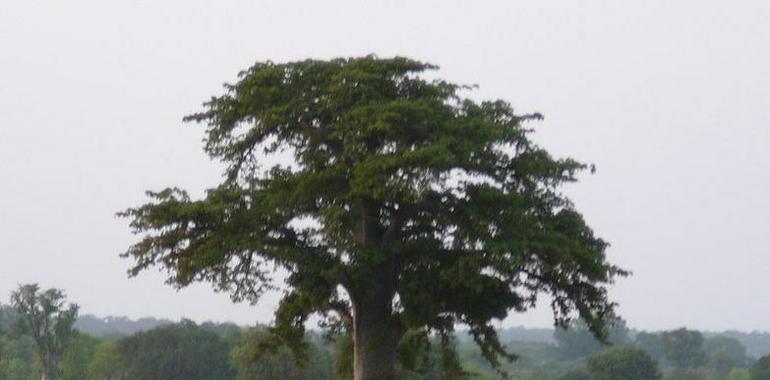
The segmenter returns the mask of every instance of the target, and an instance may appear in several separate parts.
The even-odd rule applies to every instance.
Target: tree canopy
[[[594,355],[587,360],[587,366],[592,380],[653,380],[661,378],[661,374],[655,361],[640,348],[628,347],[613,347],[604,352]]]
[[[232,370],[229,366],[229,348],[219,337],[215,332],[204,330],[191,321],[183,320],[180,324],[166,325],[147,331],[138,333],[120,340],[117,349],[121,359],[121,363],[125,378],[141,380],[163,379],[174,380],[192,379],[211,380],[224,380],[233,378]]]
[[[64,292],[54,288],[42,291],[37,284],[20,285],[19,288],[11,294],[11,303],[17,314],[22,330],[30,335],[36,344],[38,357],[43,368],[43,380],[56,380],[59,375],[59,365],[64,349],[68,347],[76,334],[73,326],[77,317],[79,308],[76,304],[66,304]]]
[[[121,213],[141,238],[123,254],[134,260],[131,275],[156,265],[169,271],[169,283],[182,287],[196,281],[208,281],[238,300],[257,301],[267,290],[285,286],[287,291],[277,310],[273,336],[301,352],[304,324],[314,312],[329,317],[353,335],[356,379],[391,378],[398,342],[407,330],[450,334],[456,324],[465,324],[493,365],[507,355],[490,322],[532,308],[540,294],[550,294],[556,323],[563,326],[578,314],[594,334],[604,337],[604,320],[613,314],[614,304],[608,300],[605,286],[626,272],[606,262],[606,242],[595,235],[559,188],[589,166],[572,159],[557,159],[531,141],[526,123],[542,118],[539,114],[519,115],[503,100],[477,102],[461,96],[468,87],[441,80],[428,80],[421,74],[437,66],[405,58],[382,59],[369,56],[361,58],[257,63],[240,74],[237,83],[225,85],[225,92],[206,102],[203,110],[184,119],[205,124],[204,152],[226,165],[222,182],[196,200],[177,187],[148,193],[152,201]],[[274,273],[289,273],[284,283]]]
[[[666,359],[679,368],[692,368],[697,367],[705,363],[707,359],[706,355],[703,350],[704,337],[698,330],[689,330],[685,328],[680,329],[663,332],[661,335],[661,340]]]

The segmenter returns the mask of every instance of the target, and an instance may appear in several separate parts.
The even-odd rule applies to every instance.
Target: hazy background
[[[131,262],[117,257],[133,240],[125,221],[114,218],[115,212],[145,201],[143,191],[177,185],[198,194],[219,181],[219,168],[201,151],[202,128],[179,121],[253,62],[377,54],[381,56],[405,55],[441,65],[440,76],[455,82],[480,84],[473,97],[508,99],[521,113],[541,111],[547,118],[536,125],[535,139],[558,156],[568,155],[597,164],[597,173],[566,189],[598,234],[611,242],[610,260],[635,272],[611,289],[631,327],[653,329],[686,326],[701,329],[770,330],[770,251],[770,152],[770,3],[766,1],[502,1],[154,1],[78,0],[62,1],[2,0],[0,7],[0,301],[5,302],[17,284],[31,282],[64,288],[85,313],[224,320],[248,323],[271,320],[275,296],[256,307],[231,304],[226,295],[213,293],[207,284],[177,292],[164,284],[162,273],[147,273],[129,281],[125,272]],[[546,307],[535,312],[511,316],[504,325],[549,326],[550,310]]]

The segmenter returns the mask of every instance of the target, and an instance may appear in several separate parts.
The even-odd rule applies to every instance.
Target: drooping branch
[[[169,280],[176,285],[184,286],[195,280],[210,280],[224,290],[236,289],[235,296],[239,299],[256,299],[265,291],[272,288],[270,276],[276,266],[287,268],[322,267],[328,270],[341,265],[338,260],[329,254],[327,248],[290,228],[291,215],[282,215],[279,210],[260,207],[258,192],[249,195],[250,202],[244,199],[243,195],[229,188],[220,188],[210,191],[204,200],[192,201],[183,191],[172,189],[150,194],[158,201],[128,210],[118,215],[131,218],[131,224],[136,234],[145,234],[144,238],[129,248],[122,256],[134,258],[137,262],[130,272],[133,276],[155,264],[162,263],[165,267],[174,269],[173,276]]]

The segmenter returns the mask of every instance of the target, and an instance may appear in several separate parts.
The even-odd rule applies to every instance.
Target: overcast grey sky
[[[254,61],[353,56],[375,53],[381,56],[405,55],[441,65],[440,76],[455,82],[479,84],[473,97],[508,99],[522,113],[541,111],[547,119],[536,124],[535,139],[554,153],[595,163],[598,171],[566,189],[595,230],[611,243],[610,260],[635,272],[610,291],[631,326],[648,329],[686,326],[704,329],[770,330],[770,176],[770,3],[766,1],[645,0],[631,1],[325,1],[75,0],[63,1],[1,0],[0,5],[0,300],[5,302],[17,284],[31,282],[63,288],[89,314],[228,320],[245,323],[270,321],[275,297],[257,306],[232,305],[226,295],[213,293],[207,284],[178,292],[163,284],[163,274],[150,273],[128,280],[125,271],[130,263],[116,256],[134,240],[124,220],[115,219],[114,212],[144,201],[143,191],[177,185],[198,194],[219,181],[219,169],[201,150],[202,127],[181,124],[181,116],[191,112]],[[512,315],[505,325],[550,326],[550,311],[545,307],[532,313]]]

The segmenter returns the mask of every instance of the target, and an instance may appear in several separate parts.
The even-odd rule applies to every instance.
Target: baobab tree
[[[305,323],[312,313],[334,318],[353,336],[355,380],[392,379],[399,343],[408,331],[449,335],[457,325],[466,325],[487,359],[496,367],[502,358],[513,358],[498,340],[491,322],[533,307],[539,295],[550,294],[556,323],[562,325],[579,315],[600,338],[604,333],[604,321],[613,314],[614,304],[607,298],[606,285],[625,272],[605,261],[606,242],[596,236],[559,188],[589,166],[572,159],[557,159],[531,141],[526,123],[542,118],[539,114],[518,115],[505,100],[478,102],[460,96],[465,87],[442,80],[427,80],[420,74],[437,67],[406,58],[381,59],[371,56],[360,58],[255,64],[204,105],[205,109],[184,119],[206,125],[204,151],[226,165],[222,181],[197,200],[176,187],[149,193],[151,202],[122,212],[141,239],[123,254],[134,260],[130,275],[158,265],[170,272],[169,282],[181,287],[196,281],[209,281],[238,300],[256,301],[264,292],[285,285],[286,292],[275,314],[274,338],[301,353]],[[288,275],[283,285],[273,277],[278,268]]]

